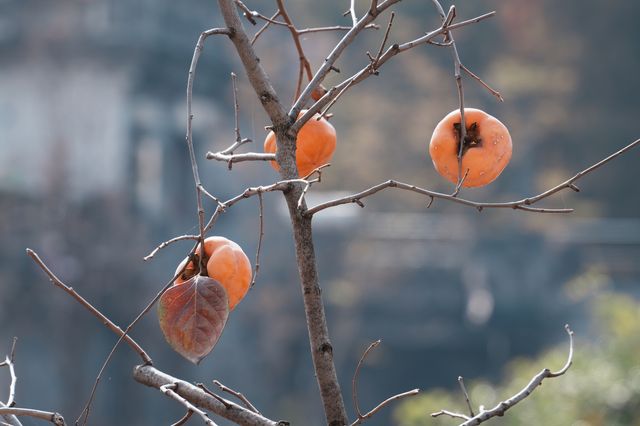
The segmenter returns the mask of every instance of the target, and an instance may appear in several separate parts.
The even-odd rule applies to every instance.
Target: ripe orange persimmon
[[[511,159],[512,151],[512,141],[508,130],[505,125],[497,119],[481,110],[472,108],[465,108],[465,120],[466,134],[462,154],[462,166],[460,175],[464,176],[468,172],[462,186],[467,187],[477,187],[487,185],[498,177]],[[433,133],[429,147],[429,152],[434,165],[439,174],[453,183],[457,183],[459,176],[459,165],[458,156],[459,148],[460,110],[454,110],[442,119],[437,125]]]
[[[252,271],[250,261],[240,246],[234,242],[226,238],[218,236],[213,236],[205,239],[205,259],[207,267],[207,275],[221,284],[227,293],[229,304],[229,309],[233,310],[246,294],[249,288],[252,276]],[[175,284],[180,285],[198,273],[198,268],[186,257],[177,268],[176,273],[180,272],[184,267],[182,274],[176,279]],[[195,253],[197,259],[200,255],[200,247],[198,246]]]
[[[318,167],[329,162],[332,157],[336,147],[336,135],[335,128],[323,117],[318,120],[319,114],[315,114],[298,132],[296,151],[296,160],[299,176],[303,177],[309,174]],[[275,134],[271,131],[267,136],[264,143],[264,151],[268,153],[275,153],[277,148]],[[271,164],[276,170],[280,170],[278,164],[273,160]],[[307,111],[303,110],[298,117],[299,117]]]

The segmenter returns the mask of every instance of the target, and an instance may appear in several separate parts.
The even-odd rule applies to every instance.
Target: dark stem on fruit
[[[469,149],[482,146],[482,139],[480,138],[480,134],[477,123],[473,122],[466,130],[462,144],[464,145],[460,148],[461,134],[460,136],[461,127],[461,123],[454,123],[454,130],[456,137],[458,141],[457,148],[457,152],[461,152],[461,159]]]

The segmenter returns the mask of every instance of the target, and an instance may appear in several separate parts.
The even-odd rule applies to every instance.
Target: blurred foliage
[[[640,364],[637,357],[640,352],[640,303],[632,297],[614,293],[602,293],[592,301],[593,322],[596,329],[596,336],[592,341],[581,337],[578,331],[573,365],[564,376],[548,379],[529,397],[508,411],[503,418],[491,420],[488,424],[510,426],[523,425],[535,423],[550,426],[640,426]],[[566,362],[567,348],[566,342],[553,348],[534,359],[517,359],[508,365],[504,380],[496,384],[483,380],[472,381],[468,386],[471,400],[489,409],[518,392],[543,368],[558,369]],[[463,397],[458,390],[452,391],[437,389],[406,401],[393,413],[398,426],[453,425],[461,423],[444,415],[433,420],[429,414],[444,409],[466,413]]]

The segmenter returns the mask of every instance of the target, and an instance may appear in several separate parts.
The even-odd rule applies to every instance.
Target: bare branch
[[[377,53],[375,57],[372,61],[373,62],[372,69],[375,73],[377,68],[377,63],[381,56],[386,45],[395,16],[395,12],[391,11],[390,18],[386,28],[384,36]]]
[[[196,241],[200,240],[198,235],[182,235],[173,238],[169,240],[163,242],[159,245],[151,252],[142,259],[145,261],[152,259],[156,255],[158,251],[176,242],[188,240],[192,240]]]
[[[470,419],[470,417],[460,413],[452,412],[444,409],[437,412],[432,413],[431,415],[433,418],[445,415],[454,418],[458,418],[466,421]]]
[[[187,145],[192,169],[196,192],[197,211],[199,228],[199,236],[201,255],[200,257],[201,261],[198,267],[207,269],[203,263],[205,258],[204,253],[205,226],[204,219],[205,212],[203,207],[202,192],[203,187],[200,180],[193,142],[192,122],[193,118],[192,106],[193,88],[196,70],[199,59],[204,48],[204,42],[206,38],[212,35],[231,35],[231,31],[227,28],[216,28],[201,33],[196,44],[188,74],[186,98],[187,106],[187,131],[185,140]]]
[[[23,425],[15,415],[9,414],[3,414],[5,415],[0,415],[0,425],[5,426],[23,426]],[[4,405],[4,403],[0,401],[0,408],[9,408]]]
[[[264,234],[264,217],[263,194],[259,192],[258,196],[259,202],[259,233],[255,259],[254,266],[254,271],[250,287],[254,287],[259,272],[260,266],[260,256]]]
[[[381,343],[380,338],[370,344],[367,348],[363,353],[357,364],[352,381],[352,398],[355,410],[358,418],[362,418],[362,414],[360,409],[358,400],[357,383],[358,378],[360,369],[363,362],[371,350],[373,349]]]
[[[414,192],[434,198],[443,199],[457,203],[473,207],[481,211],[486,208],[506,208],[543,213],[570,213],[574,209],[534,208],[530,206],[564,189],[571,188],[574,182],[638,145],[640,142],[640,138],[623,148],[591,166],[581,171],[569,179],[538,195],[511,202],[477,202],[422,188],[409,184],[392,180],[381,183],[361,192],[314,206],[306,211],[305,215],[310,216],[322,210],[339,205],[351,203],[357,203],[363,198],[370,196],[387,188],[396,188]]]
[[[66,424],[63,417],[59,413],[49,412],[39,410],[26,408],[4,407],[0,407],[0,416],[9,415],[20,416],[24,416],[31,417],[43,420],[48,421],[57,426],[65,426]]]
[[[184,416],[176,422],[171,425],[172,426],[181,426],[187,422],[193,414],[193,411],[189,410],[188,410]]]
[[[207,232],[212,228],[218,216],[228,208],[240,201],[248,198],[268,192],[279,191],[284,191],[288,189],[291,184],[298,183],[308,184],[308,181],[304,179],[294,179],[279,181],[270,185],[248,188],[240,194],[224,202],[220,202],[217,198],[213,198],[218,201],[218,206],[210,219],[204,227],[204,231]],[[145,261],[152,258],[162,249],[176,242],[188,240],[199,241],[199,235],[182,235],[170,239],[162,243],[158,246],[148,255],[143,258]],[[313,173],[329,165],[324,165],[316,169]],[[165,289],[174,282],[172,279]],[[157,297],[163,293],[161,292]]]
[[[249,43],[253,46],[262,33],[270,26],[273,21],[274,20],[279,16],[280,12],[278,10],[276,13],[272,15],[272,16],[255,34]]]
[[[230,38],[233,43],[247,73],[248,78],[266,112],[269,116],[273,125],[280,126],[288,124],[290,120],[286,111],[280,102],[274,89],[255,52],[239,17],[236,9],[232,0],[217,0],[226,25],[231,31],[233,35]]]
[[[470,417],[461,414],[443,410],[431,414],[433,418],[442,415],[447,415],[456,418],[460,418],[466,421],[459,426],[476,426],[494,417],[503,416],[506,411],[525,399],[535,391],[542,383],[544,379],[558,377],[566,373],[572,364],[573,356],[573,331],[565,324],[565,329],[569,337],[569,351],[567,360],[564,366],[555,373],[546,368],[532,378],[530,382],[521,390],[510,398],[499,403],[493,408],[489,410],[483,410],[477,415]]]
[[[133,328],[149,311],[152,308],[162,295],[184,271],[188,263],[185,263],[182,269],[179,270],[163,287],[127,327],[123,333],[113,346],[102,365],[97,375],[88,400],[85,407],[76,421],[76,426],[80,421],[80,420],[84,415],[83,425],[87,423],[92,402],[103,374],[105,370],[120,344],[128,335]],[[191,250],[192,254],[196,251],[197,243]]]
[[[203,419],[204,423],[210,426],[217,426],[216,423],[211,420],[206,413],[195,406],[175,392],[178,387],[177,383],[172,384],[168,384],[164,385],[159,388],[161,392],[185,406],[188,410],[197,414]]]
[[[398,54],[406,51],[423,44],[427,44],[433,41],[433,39],[455,29],[479,22],[495,15],[495,12],[490,12],[471,19],[452,24],[446,27],[442,25],[437,29],[430,32],[414,40],[401,44],[393,44],[383,53],[377,62],[376,69],[380,69],[385,63]],[[371,68],[371,62],[368,65],[356,73],[339,84],[331,88],[323,97],[308,108],[307,112],[300,117],[294,124],[291,129],[296,132],[316,113],[317,113],[348,85],[352,87],[360,83],[373,74],[369,71]],[[318,76],[318,85],[330,70],[327,69],[320,79],[319,75],[320,71],[324,69],[324,64],[314,78],[303,92],[296,105],[303,99],[306,104],[306,91],[311,86],[316,87],[314,82]],[[353,29],[344,36],[343,40],[347,39],[349,35],[354,38]],[[383,6],[387,7],[387,3],[392,0],[388,0],[378,8],[379,12]],[[333,54],[341,54],[334,49]],[[347,45],[353,40],[350,39],[346,41]],[[364,21],[369,15],[360,21],[360,23]],[[291,111],[299,112],[299,108]]]
[[[195,406],[201,407],[240,425],[251,426],[280,426],[277,422],[268,419],[263,416],[227,400],[228,407],[199,388],[189,383],[176,378],[164,373],[149,365],[135,367],[133,374],[135,380],[145,385],[159,389],[165,385],[177,384],[177,388],[173,391]]]
[[[352,25],[354,28],[357,24],[358,20],[355,10],[355,0],[350,0],[350,6],[349,13],[352,20]]]
[[[226,162],[230,164],[248,161],[276,161],[276,155],[269,153],[256,153],[230,154],[224,154],[221,152],[214,153],[209,151],[206,155],[207,160],[214,160]]]
[[[394,401],[404,398],[417,395],[419,392],[418,388],[394,395],[388,398],[379,404],[374,408],[365,414],[360,418],[356,419],[351,425],[352,426],[358,425],[362,423],[366,420],[370,418],[387,405]]]
[[[15,397],[16,389],[17,377],[15,373],[14,363],[13,362],[12,357],[7,356],[4,362],[0,364],[0,366],[8,366],[10,375],[10,380],[9,395],[6,403],[6,407],[13,407],[15,404]]]
[[[387,0],[377,7],[375,16],[370,12],[357,22],[342,38],[327,57],[322,65],[315,74],[296,101],[289,112],[289,117],[294,120],[298,115],[311,96],[311,94],[322,82],[328,73],[333,69],[336,62],[343,52],[366,26],[373,22],[378,15],[400,0]],[[313,115],[304,114],[305,120],[297,126],[295,124],[292,130],[297,131]],[[320,108],[314,111],[318,112]]]
[[[311,80],[313,74],[308,60],[305,55],[300,39],[300,34],[293,23],[288,13],[284,4],[284,0],[276,0],[278,7],[279,13],[288,26],[290,32],[297,52],[299,56],[299,75],[294,96],[294,100],[298,98],[301,89],[303,76],[306,71],[307,80]]]
[[[463,377],[459,375],[458,380],[458,382],[460,386],[462,392],[465,398],[466,403],[470,413],[471,417],[475,416],[470,399],[469,395],[465,386]]]
[[[10,355],[6,356],[4,361],[0,363],[0,367],[9,367],[10,380],[9,393],[8,399],[6,403],[1,406],[6,407],[13,407],[15,404],[15,398],[17,378],[15,371],[14,361],[15,359],[15,349],[17,341],[17,337],[13,338],[12,346],[10,351]]]
[[[377,7],[378,3],[378,0],[371,0],[371,2],[369,10],[369,14],[375,17],[378,13]]]
[[[276,21],[275,18],[279,15],[277,14],[270,18],[266,16],[255,11],[250,10],[242,1],[238,0],[234,0],[237,6],[242,10],[243,10],[243,14],[252,25],[256,25],[257,23],[254,18],[258,18],[263,20],[270,24],[274,24],[278,25],[287,26],[287,24],[283,22]]]
[[[467,177],[469,172],[469,169],[467,169],[464,174],[458,181],[455,187],[455,188],[454,192],[450,195],[453,197],[457,197],[463,184]],[[459,167],[461,167],[461,158],[459,158]]]
[[[357,386],[357,381],[360,369],[363,363],[370,351],[380,344],[382,340],[377,340],[370,344],[361,357],[356,367],[352,381],[352,395],[355,411],[356,409],[357,419],[350,425],[352,426],[359,425],[374,415],[385,406],[394,401],[403,398],[415,395],[419,393],[419,389],[415,389],[405,392],[397,394],[386,399],[371,410],[365,414],[361,413],[358,401]]]
[[[237,79],[237,75],[232,72],[231,74],[233,94],[234,108],[235,127],[236,143],[240,144],[242,140],[240,133],[239,124],[239,103],[238,98]]]
[[[353,27],[347,26],[342,26],[338,25],[336,26],[317,27],[311,28],[301,29],[297,30],[298,35],[302,35],[310,33],[320,32],[337,31],[348,31]],[[372,23],[365,26],[365,29],[377,29],[380,27],[377,25]]]
[[[214,379],[213,383],[220,388],[221,391],[228,393],[234,396],[240,400],[246,407],[248,409],[254,412],[254,413],[261,414],[257,408],[241,393],[230,388],[226,386],[219,381]]]
[[[127,335],[115,324],[107,317],[74,290],[63,283],[46,265],[40,258],[37,253],[27,247],[26,252],[34,261],[46,274],[49,278],[50,282],[67,293],[84,307],[112,332],[123,338],[126,343],[139,355],[145,364],[151,364],[152,361],[148,354],[142,349],[134,339]]]
[[[461,69],[467,73],[468,75],[474,79],[501,102],[505,101],[501,94],[490,86],[478,76],[470,70],[463,64],[461,64]]]

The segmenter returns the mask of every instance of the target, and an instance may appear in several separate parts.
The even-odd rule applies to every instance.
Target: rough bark
[[[226,405],[192,384],[171,376],[149,365],[142,365],[134,368],[133,375],[135,380],[150,387],[159,388],[164,385],[176,384],[175,392],[195,405],[209,410],[239,425],[248,426],[279,426],[286,423],[272,421],[260,415],[231,402]]]
[[[300,277],[313,363],[324,408],[327,424],[331,426],[343,426],[349,423],[333,360],[333,350],[330,342],[324,309],[318,279],[310,217],[303,217],[303,213],[306,208],[306,202],[298,209],[298,201],[302,193],[303,187],[301,183],[293,184],[284,194],[289,209],[295,242],[297,264]],[[280,167],[280,172],[283,179],[292,179],[299,178],[295,160],[296,134],[290,131],[292,121],[277,96],[252,46],[232,0],[217,0],[226,25],[231,31],[230,39],[234,43],[250,82],[272,122],[277,141],[277,152],[276,159]]]

